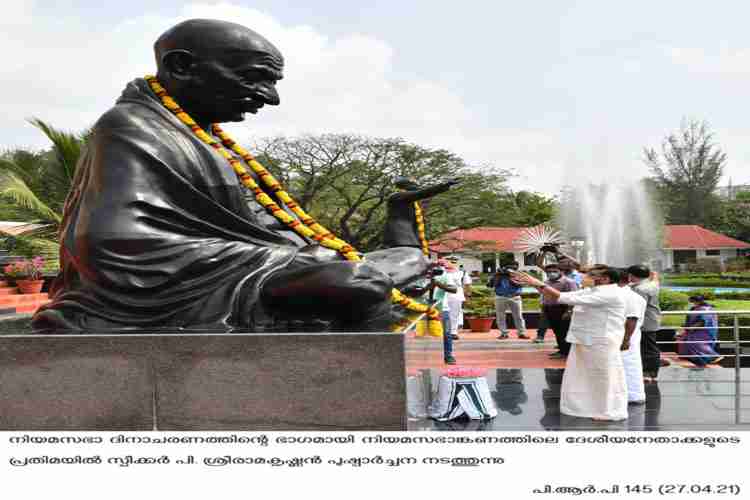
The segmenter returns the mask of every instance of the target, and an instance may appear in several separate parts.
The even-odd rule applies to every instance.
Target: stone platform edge
[[[0,335],[0,430],[92,430],[234,431],[312,430],[406,430],[406,404],[404,335],[393,333],[344,333],[204,334]]]

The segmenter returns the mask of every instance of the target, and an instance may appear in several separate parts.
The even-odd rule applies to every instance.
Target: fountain
[[[563,190],[559,220],[559,226],[566,235],[577,242],[584,241],[576,249],[580,254],[582,264],[603,263],[616,266],[625,266],[638,263],[648,263],[661,244],[662,235],[661,218],[646,190],[643,182],[624,182],[619,184],[566,186]]]

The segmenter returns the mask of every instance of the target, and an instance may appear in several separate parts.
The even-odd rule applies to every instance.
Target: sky
[[[246,25],[272,41],[286,57],[285,77],[278,85],[282,105],[265,108],[242,123],[226,127],[243,143],[263,136],[335,132],[402,138],[421,145],[451,150],[476,166],[494,165],[515,171],[511,186],[555,195],[563,184],[637,179],[650,174],[642,160],[644,146],[655,147],[687,117],[707,121],[729,159],[722,183],[750,183],[750,127],[746,103],[750,85],[750,3],[733,1],[699,2],[671,1],[473,1],[413,0],[362,2],[353,0],[257,1],[48,1],[2,0],[0,7],[0,42],[4,48],[0,76],[3,112],[0,116],[0,148],[46,146],[44,136],[26,121],[36,116],[59,128],[75,131],[89,127],[112,105],[128,81],[155,71],[152,44],[158,35],[181,20],[199,17],[224,19]]]

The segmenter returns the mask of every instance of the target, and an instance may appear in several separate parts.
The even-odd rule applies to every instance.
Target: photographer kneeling
[[[518,333],[518,339],[527,339],[525,321],[523,317],[521,292],[522,294],[522,287],[512,281],[510,275],[510,271],[517,271],[519,266],[517,262],[514,261],[499,269],[492,278],[488,281],[487,286],[495,290],[495,301],[497,325],[501,335],[497,339],[505,339],[509,338],[509,331],[506,320],[506,312],[509,307]]]

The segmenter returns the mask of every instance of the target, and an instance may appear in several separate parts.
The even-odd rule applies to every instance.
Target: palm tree
[[[58,130],[39,119],[35,118],[29,121],[45,134],[52,144],[51,149],[41,152],[31,152],[23,150],[16,150],[0,156],[0,196],[9,202],[16,216],[29,222],[28,229],[22,230],[18,235],[52,240],[56,240],[60,227],[64,202],[73,180],[77,163],[86,140],[87,133],[75,134]]]

